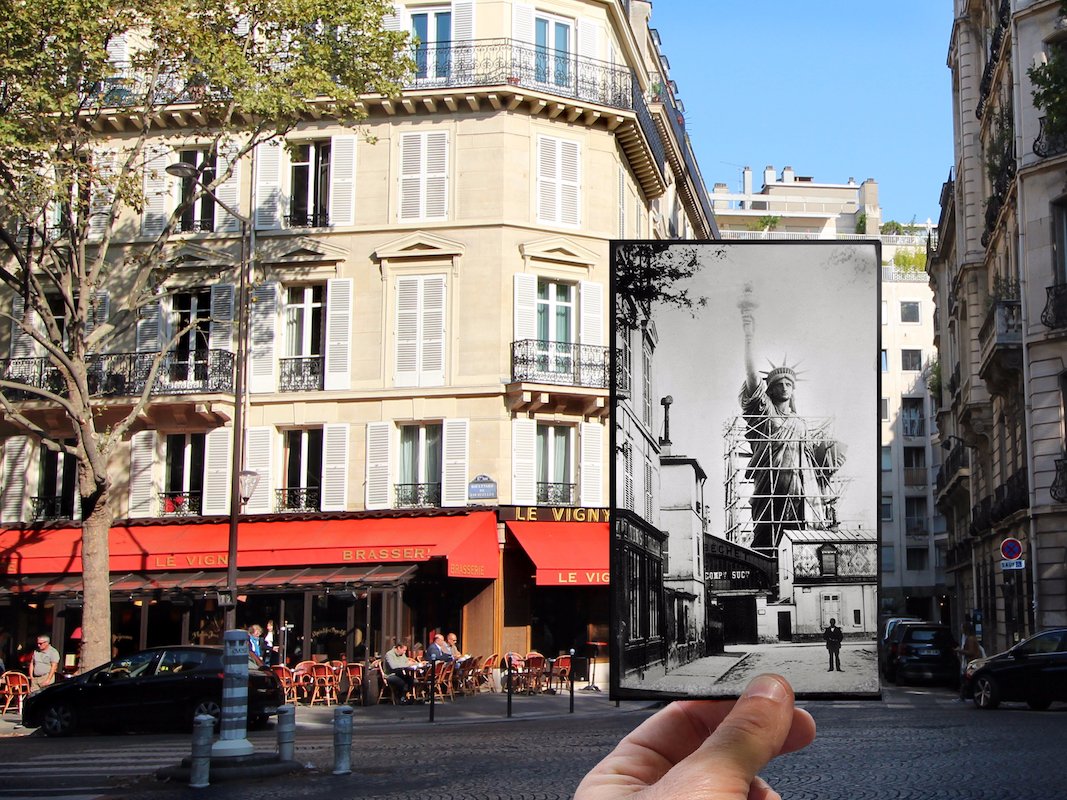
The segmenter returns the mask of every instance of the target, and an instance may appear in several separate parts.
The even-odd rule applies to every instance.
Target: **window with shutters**
[[[575,462],[575,427],[564,425],[537,424],[537,465],[537,504],[542,505],[569,506],[577,504],[577,488]]]
[[[396,506],[401,507],[435,507],[441,505],[442,474],[442,424],[401,425],[400,430],[400,449],[399,482],[396,486]]]
[[[290,171],[289,212],[285,218],[286,226],[292,228],[329,226],[330,186],[330,177],[332,144],[331,139],[300,143],[290,143]]]
[[[581,185],[580,144],[575,141],[540,135],[537,139],[537,188],[536,205],[538,222],[567,226],[576,226],[580,224]]]
[[[648,521],[653,521],[654,511],[655,487],[653,466],[651,460],[646,456],[644,468],[644,518]]]
[[[197,167],[200,172],[199,178],[190,177],[179,179],[179,202],[183,209],[178,229],[182,232],[210,232],[215,230],[216,201],[207,192],[194,202],[190,202],[200,189],[199,183],[210,185],[215,180],[217,163],[215,155],[210,149],[185,149],[177,151],[177,160]]]
[[[200,514],[202,509],[205,469],[205,450],[206,438],[205,434],[170,434],[166,436],[164,457],[165,461],[164,489],[160,497],[160,507],[162,515],[171,515]]]
[[[400,186],[399,221],[412,221],[446,219],[448,211],[449,171],[449,137],[446,131],[431,131],[422,133],[405,133],[400,138]]]
[[[33,518],[37,520],[70,519],[75,518],[75,503],[80,503],[80,499],[77,495],[77,460],[75,456],[42,447],[40,453],[40,463],[38,493],[32,498]],[[74,444],[71,439],[67,444]]]
[[[284,433],[285,451],[285,465],[284,486],[276,491],[276,507],[279,512],[316,511],[320,510],[323,463],[323,428],[289,430]]]
[[[172,299],[172,313],[171,328],[174,339],[167,375],[173,389],[185,383],[191,387],[206,383],[209,375],[209,353],[211,314],[211,293],[208,288],[175,293]]]
[[[646,344],[642,350],[642,420],[646,428],[651,430],[653,422],[653,396],[651,375],[652,371],[652,353],[650,348]]]
[[[632,442],[628,441],[623,444],[624,470],[624,480],[623,503],[625,509],[630,510],[634,510],[635,502],[635,493],[633,463],[633,447]]]
[[[572,82],[573,58],[573,21],[538,11],[534,15],[535,78],[538,82],[561,87],[569,86]]]
[[[280,366],[279,389],[283,391],[312,391],[323,389],[323,373],[325,318],[325,285],[288,286],[285,290],[285,310],[284,353]]]
[[[537,357],[538,371],[544,373],[549,382],[575,383],[571,378],[576,364],[576,326],[577,286],[539,278],[537,286]]]
[[[405,275],[396,277],[395,330],[395,385],[399,387],[440,386],[445,383],[445,353],[446,279],[444,275]]]
[[[452,10],[450,6],[436,8],[422,8],[411,13],[411,33],[417,78],[424,79],[447,78],[451,73]]]

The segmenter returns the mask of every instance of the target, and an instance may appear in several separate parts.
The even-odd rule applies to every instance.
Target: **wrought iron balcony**
[[[528,339],[512,342],[513,380],[539,383],[597,388],[608,388],[609,347],[596,346]]]
[[[906,417],[901,419],[902,435],[906,437],[922,437],[926,435],[925,417]]]
[[[280,372],[279,391],[284,392],[321,390],[324,384],[323,377],[323,355],[284,358],[280,359]]]
[[[280,513],[287,512],[308,512],[320,510],[320,487],[314,487],[302,488],[298,487],[276,489],[275,496],[275,503],[276,511]]]
[[[167,353],[160,365],[151,391],[151,395],[177,395],[207,393],[233,393],[235,355],[225,350],[203,350],[190,353]],[[98,354],[87,356],[87,379],[89,391],[94,395],[108,397],[125,397],[141,395],[147,383],[153,360],[159,354],[150,352]],[[0,368],[3,379],[54,392],[61,395],[67,391],[61,373],[46,357],[8,359]],[[5,393],[11,399],[34,399],[40,396],[28,391],[9,390]]]
[[[213,216],[211,217],[192,219],[181,219],[177,229],[181,232],[188,233],[211,232],[215,231],[215,220]]]
[[[202,492],[160,492],[159,497],[160,514],[163,516],[199,515],[201,511]]]
[[[905,486],[926,486],[928,479],[928,471],[926,467],[909,467],[904,469],[904,482]]]
[[[949,383],[949,393],[954,399],[961,388],[961,372],[960,365],[958,362],[954,368]]]
[[[978,503],[971,507],[971,522],[969,530],[971,536],[980,537],[990,531],[992,524],[992,516],[993,495],[987,495]]]
[[[1042,158],[1058,155],[1067,151],[1067,131],[1052,130],[1047,123],[1046,117],[1039,117],[1040,126],[1038,136],[1033,143],[1032,147],[1034,154]]]
[[[981,356],[979,375],[988,382],[998,383],[1006,373],[1022,370],[1021,354],[1022,334],[1021,304],[1018,299],[998,299],[993,301],[978,336]]]
[[[396,506],[403,508],[436,507],[441,506],[441,483],[401,483],[395,485]]]
[[[1055,460],[1056,475],[1050,487],[1050,494],[1053,500],[1058,503],[1067,503],[1067,458]]]
[[[1009,477],[1010,478],[995,489],[990,518],[992,523],[998,523],[1019,511],[1027,508],[1029,504],[1028,491],[1028,472],[1025,468],[1019,470]]]
[[[1047,287],[1047,301],[1041,316],[1042,324],[1051,329],[1058,329],[1067,327],[1067,284],[1058,284]]]
[[[632,388],[632,371],[619,359],[616,363],[616,382],[615,384],[616,394],[619,399],[627,399],[631,396]]]
[[[957,476],[961,476],[962,470],[969,469],[969,451],[963,444],[957,443],[952,448],[939,470],[936,483],[937,492],[940,493],[955,482]]]
[[[287,228],[329,227],[329,223],[328,212],[324,209],[320,209],[306,212],[285,215],[284,221]]]
[[[50,496],[36,496],[31,498],[33,519],[36,521],[72,519],[73,515],[73,510],[70,503],[65,503],[63,497],[58,495]]]
[[[577,483],[563,483],[537,482],[537,501],[538,505],[555,506],[571,506],[576,505],[576,495]]]

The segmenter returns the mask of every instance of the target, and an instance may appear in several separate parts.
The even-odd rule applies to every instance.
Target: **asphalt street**
[[[182,800],[191,797],[227,800],[238,798],[370,798],[408,800],[413,797],[531,800],[569,799],[581,777],[626,733],[653,712],[647,703],[624,703],[618,707],[601,694],[576,697],[576,714],[569,715],[566,696],[515,699],[513,718],[505,718],[504,697],[485,695],[445,704],[431,725],[425,706],[357,709],[351,775],[332,776],[331,709],[300,709],[296,756],[308,769],[297,775],[219,784],[200,790],[154,780],[151,773],[188,753],[188,738],[174,735],[88,736],[56,741],[34,736],[0,738],[0,798],[61,798],[68,800]],[[1033,712],[1021,704],[1006,704],[995,712],[980,712],[945,688],[885,688],[881,699],[804,702],[820,726],[816,742],[807,750],[777,759],[763,774],[788,800],[847,800],[927,798],[1008,800],[1063,797],[1063,738],[1067,725],[1067,705],[1056,704],[1047,712]],[[249,735],[260,752],[273,747],[273,730]]]

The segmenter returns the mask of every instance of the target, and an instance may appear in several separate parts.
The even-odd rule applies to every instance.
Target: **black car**
[[[220,718],[223,682],[223,649],[218,647],[194,646],[174,646],[149,649],[116,659],[84,674],[60,681],[26,697],[23,710],[23,726],[40,728],[49,736],[68,735],[84,727],[104,732],[155,728],[189,728],[196,715],[205,714]],[[259,665],[249,657],[248,720],[251,727],[264,724],[284,701],[282,688],[276,675]]]
[[[972,696],[975,705],[980,709],[994,709],[1003,701],[1025,701],[1031,709],[1045,710],[1055,701],[1067,701],[1067,628],[1057,628],[1044,631],[1020,642],[1004,652],[992,656],[971,661],[964,671],[964,692]]]
[[[894,650],[894,660],[892,666],[892,679],[899,683],[916,680],[940,683],[955,686],[959,676],[959,659],[955,652],[956,644],[948,626],[939,624],[907,622],[898,625],[890,645]]]

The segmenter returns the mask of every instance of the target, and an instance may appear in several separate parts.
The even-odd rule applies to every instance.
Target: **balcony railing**
[[[598,346],[528,339],[512,342],[512,355],[513,380],[540,383],[598,388],[608,388],[609,348]]]
[[[1067,458],[1055,460],[1056,475],[1050,487],[1050,494],[1053,500],[1058,503],[1067,503]]]
[[[1045,158],[1067,152],[1067,131],[1053,131],[1047,124],[1046,117],[1039,117],[1040,128],[1038,136],[1035,140],[1032,148],[1035,155]]]
[[[304,391],[315,391],[323,389],[323,355],[282,358],[280,364],[279,390],[283,392]]]
[[[961,387],[961,372],[960,365],[958,362],[954,368],[949,383],[949,393],[954,399]]]
[[[167,516],[196,515],[201,514],[201,504],[202,496],[201,492],[161,492],[159,496],[160,515]]]
[[[329,227],[328,211],[324,210],[317,210],[308,212],[285,215],[284,220],[287,228]]]
[[[995,347],[1021,346],[1022,323],[1021,318],[1021,304],[1019,300],[1011,300],[1001,299],[994,301],[979,332],[979,340],[983,363]]]
[[[173,395],[207,393],[233,393],[235,354],[222,350],[204,350],[185,354],[169,353],[164,356],[151,391],[152,395]],[[90,394],[107,397],[139,396],[146,387],[153,360],[158,353],[145,352],[141,353],[112,353],[87,356],[87,381]],[[46,357],[8,359],[0,369],[4,379],[63,395],[67,391],[61,373]],[[34,399],[40,396],[28,391],[8,390],[6,395],[12,399]]]
[[[556,506],[571,506],[576,504],[576,494],[577,484],[568,483],[537,482],[537,501],[539,505]]]
[[[178,231],[186,233],[213,232],[215,229],[215,221],[214,217],[206,217],[208,218],[188,219],[181,219],[178,225]]]
[[[441,483],[401,483],[395,485],[396,506],[403,508],[436,507],[441,506]]]
[[[924,467],[908,467],[904,469],[904,484],[907,486],[926,486],[928,479],[927,475],[928,469]]]
[[[320,487],[309,487],[305,488],[295,487],[277,489],[275,493],[275,503],[276,511],[281,513],[320,511]]]
[[[910,537],[929,538],[929,531],[927,521],[925,517],[917,517],[911,518],[909,517],[905,519],[905,534]]]
[[[627,399],[631,396],[632,386],[632,374],[630,369],[619,359],[616,363],[616,382],[615,384],[616,394],[619,399]]]
[[[925,417],[905,417],[901,419],[902,435],[906,437],[922,437],[926,435]]]
[[[1028,470],[1021,469],[1016,472],[1006,481],[996,488],[993,497],[993,501],[990,511],[990,518],[992,523],[998,523],[1015,513],[1028,507]]]
[[[70,503],[64,503],[63,496],[36,496],[31,498],[33,519],[37,521],[67,519],[71,519],[73,515]]]
[[[980,537],[989,531],[992,526],[992,517],[991,519],[993,499],[992,495],[988,495],[972,507],[971,512],[971,522],[969,530],[972,536]]]
[[[969,467],[969,451],[963,444],[955,444],[940,468],[936,483],[938,492],[943,491],[945,487],[951,483],[958,472]]]
[[[1041,316],[1042,324],[1051,329],[1058,329],[1067,327],[1067,284],[1059,284],[1047,287],[1047,301]]]

